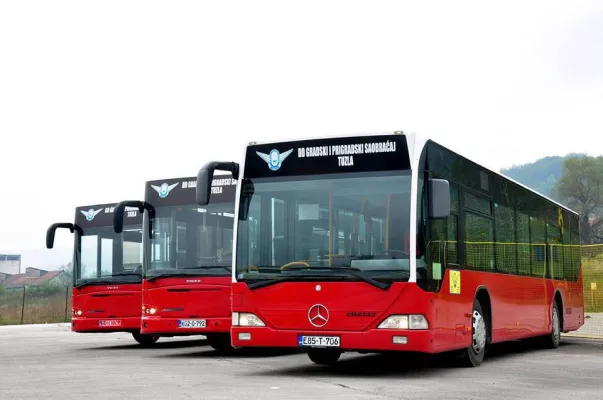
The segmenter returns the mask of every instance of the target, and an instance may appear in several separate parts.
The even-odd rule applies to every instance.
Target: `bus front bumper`
[[[224,333],[229,334],[232,321],[232,316],[223,317],[201,318],[169,318],[154,316],[142,316],[141,333],[158,335],[171,336],[204,335],[214,333]],[[199,321],[203,321],[204,327],[199,327]]]
[[[365,351],[369,352],[392,351],[401,351],[431,353],[435,353],[434,338],[433,330],[396,330],[376,329],[365,331],[315,331],[293,330],[277,330],[267,327],[244,327],[236,326],[231,329],[232,343],[234,347],[280,347],[305,349],[320,348],[327,348],[338,349],[342,351]],[[332,337],[326,347],[317,342],[320,337]],[[310,342],[314,341],[314,345],[303,345],[303,336],[310,337]]]
[[[91,318],[85,317],[73,317],[71,323],[72,332],[87,333],[112,332],[132,332],[140,330],[141,321],[140,317]]]

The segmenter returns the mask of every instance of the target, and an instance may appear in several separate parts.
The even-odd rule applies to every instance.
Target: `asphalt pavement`
[[[522,342],[494,346],[481,367],[469,369],[457,366],[450,357],[426,357],[402,354],[372,355],[345,354],[334,368],[314,365],[306,355],[296,351],[242,350],[228,356],[222,356],[209,347],[203,337],[163,338],[151,348],[142,348],[127,334],[80,334],[71,332],[68,325],[0,327],[0,399],[146,399],[368,399],[547,399],[603,399],[603,341],[565,337],[557,350],[537,350]]]

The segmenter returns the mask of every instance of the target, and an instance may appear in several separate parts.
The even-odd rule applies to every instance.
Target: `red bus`
[[[215,178],[211,188],[211,202],[202,208],[195,204],[196,177],[156,180],[146,182],[144,201],[123,201],[116,207],[114,226],[115,232],[121,232],[125,207],[136,207],[143,215],[143,253],[142,314],[141,333],[162,337],[204,335],[215,350],[228,351],[232,350],[230,337],[231,317],[230,300],[231,286],[232,245],[234,218],[235,182],[230,175],[222,175]]]
[[[534,337],[553,348],[559,345],[560,333],[576,330],[585,322],[579,246],[580,240],[578,215],[571,210],[428,139],[396,132],[388,134],[339,137],[272,143],[252,143],[247,145],[238,183],[232,299],[233,320],[232,343],[234,347],[300,347],[315,364],[335,364],[343,352],[410,351],[428,353],[459,351],[468,366],[479,366],[490,343]],[[209,163],[198,172],[197,199],[199,205],[207,203],[210,179],[215,169],[239,171],[236,163]]]
[[[144,345],[149,345],[157,341],[156,337],[146,335],[140,333],[142,273],[142,215],[135,209],[127,210],[123,232],[117,235],[113,230],[113,215],[116,203],[76,207],[74,223],[56,223],[50,226],[47,232],[46,244],[49,249],[53,248],[56,229],[69,229],[74,235],[72,307],[72,331],[84,333],[115,332],[130,332],[136,341]]]

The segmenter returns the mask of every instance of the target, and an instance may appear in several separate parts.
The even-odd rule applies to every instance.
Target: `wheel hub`
[[[472,345],[473,349],[476,353],[480,353],[485,347],[486,341],[486,325],[484,319],[478,311],[474,310],[473,315],[473,341]]]
[[[560,337],[560,333],[559,320],[558,314],[556,308],[553,308],[553,338],[555,341],[559,341]]]

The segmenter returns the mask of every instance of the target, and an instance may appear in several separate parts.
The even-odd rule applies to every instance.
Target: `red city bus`
[[[578,214],[571,210],[436,143],[418,136],[395,132],[391,134],[339,137],[274,143],[248,144],[238,182],[232,298],[233,322],[231,333],[233,347],[296,347],[305,351],[314,363],[335,364],[343,352],[409,351],[435,353],[459,350],[468,366],[480,366],[489,344],[532,337],[555,349],[559,344],[561,332],[577,330],[584,322],[584,313]],[[237,163],[209,163],[198,172],[197,204],[206,204],[213,170],[239,171]]]
[[[140,329],[141,312],[142,264],[142,215],[135,209],[127,210],[125,226],[122,233],[116,234],[113,230],[113,214],[116,203],[76,207],[74,223],[56,223],[50,226],[47,232],[46,244],[49,249],[53,248],[56,229],[66,228],[74,233],[72,321],[72,331],[85,333],[114,332],[130,332],[136,341],[144,345],[149,345],[157,341],[157,337],[141,334]]]
[[[211,202],[202,208],[195,204],[196,177],[148,181],[145,185],[145,201],[123,201],[116,208],[114,226],[115,232],[121,232],[125,207],[136,207],[143,215],[143,253],[142,315],[141,333],[163,337],[204,335],[215,350],[228,351],[232,349],[230,340],[231,312],[230,304],[233,226],[234,218],[235,182],[230,175],[222,175],[215,178],[211,188]]]

